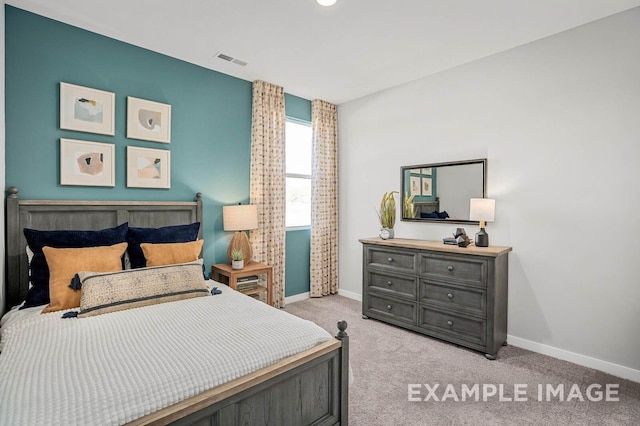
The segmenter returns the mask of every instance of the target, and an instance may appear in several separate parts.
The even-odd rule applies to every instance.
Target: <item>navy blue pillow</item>
[[[434,211],[434,212],[429,213],[423,212],[420,213],[420,217],[423,218],[433,218],[437,219],[439,218],[438,213]]]
[[[115,227],[96,231],[74,230],[41,231],[27,228],[23,230],[28,246],[34,254],[30,265],[32,286],[28,291],[23,308],[42,305],[50,303],[49,294],[49,269],[42,249],[46,246],[57,248],[79,248],[101,246],[108,246],[125,242],[128,228],[128,222]]]
[[[445,219],[450,217],[446,211],[442,211],[442,212],[437,213],[438,217],[441,219]]]
[[[142,243],[178,243],[194,241],[197,239],[200,225],[199,221],[188,225],[180,225],[157,228],[143,228],[129,227],[128,230],[126,240],[129,244],[127,250],[130,260],[132,269],[146,267],[146,261],[140,245]]]

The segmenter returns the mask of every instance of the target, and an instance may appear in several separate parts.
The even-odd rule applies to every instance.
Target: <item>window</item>
[[[286,227],[293,227],[310,226],[311,222],[311,179],[312,157],[312,130],[310,124],[298,121],[287,119],[285,131],[286,148]]]

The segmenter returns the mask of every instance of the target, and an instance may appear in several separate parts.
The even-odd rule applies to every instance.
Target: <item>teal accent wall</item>
[[[6,55],[6,160],[5,165],[6,185],[19,187],[20,197],[26,199],[153,200],[192,200],[197,192],[203,193],[204,212],[205,264],[227,262],[226,252],[232,233],[222,231],[222,205],[248,202],[249,193],[252,83],[68,25],[10,6],[5,7]],[[115,144],[116,157],[116,184],[114,188],[59,186],[59,141],[60,137]],[[116,94],[115,137],[59,129],[59,85],[60,81],[112,92]],[[172,105],[172,130],[170,145],[126,138],[126,99],[127,95]],[[126,149],[127,145],[171,150],[171,190],[126,188]],[[286,94],[287,112],[298,118],[310,120],[310,101]],[[305,269],[294,251],[296,259],[287,261],[287,270],[291,269],[295,278],[300,276],[296,269]],[[298,286],[293,284],[286,289],[288,294]],[[306,266],[308,278],[308,254]]]
[[[285,296],[287,297],[311,291],[310,290],[310,237],[311,231],[309,227],[305,229],[288,230],[286,233],[286,245]]]
[[[286,231],[286,243],[285,296],[287,297],[311,291],[310,290],[310,238],[311,230],[308,228],[303,229],[297,228]],[[311,101],[285,93],[285,105],[287,117],[306,122],[311,122]]]

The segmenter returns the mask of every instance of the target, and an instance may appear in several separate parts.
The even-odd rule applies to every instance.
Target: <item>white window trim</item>
[[[311,122],[296,118],[292,117],[285,117],[285,122],[291,122],[300,125],[306,126],[311,128],[312,126]],[[311,181],[313,175],[309,174],[285,173],[285,178],[291,178],[308,179]],[[311,224],[307,225],[285,226],[285,231],[311,230]],[[286,138],[285,141],[286,144]]]

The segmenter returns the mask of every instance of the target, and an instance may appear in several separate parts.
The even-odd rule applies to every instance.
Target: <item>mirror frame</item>
[[[400,220],[408,222],[429,223],[452,224],[470,224],[479,225],[479,221],[456,219],[448,220],[428,218],[404,218],[403,213],[405,178],[405,171],[411,169],[426,168],[446,166],[452,166],[474,164],[482,164],[483,173],[482,180],[483,192],[481,197],[486,198],[487,165],[487,158],[482,158],[480,159],[448,162],[424,164],[405,166],[401,167],[400,207],[401,211]]]

